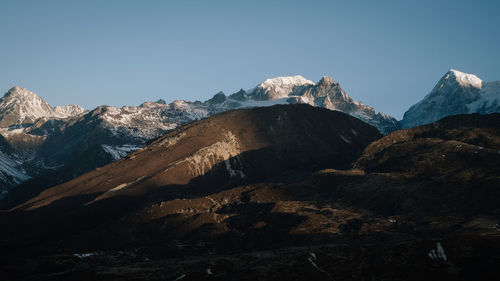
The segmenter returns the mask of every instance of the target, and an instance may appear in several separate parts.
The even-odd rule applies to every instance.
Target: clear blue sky
[[[3,93],[14,85],[25,87],[35,92],[53,105],[78,104],[91,108],[103,104],[118,106],[133,105],[161,98],[171,102],[176,99],[205,100],[220,90],[230,94],[242,88],[247,89],[270,77],[300,74],[316,82],[324,75],[332,76],[354,99],[359,100],[399,119],[407,108],[427,94],[442,75],[450,68],[472,73],[487,81],[500,79],[500,1],[241,1],[17,1],[0,0],[0,88]]]

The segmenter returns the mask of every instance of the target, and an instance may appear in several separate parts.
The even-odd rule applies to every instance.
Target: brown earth
[[[1,215],[3,253],[0,270],[10,280],[306,280],[497,280],[500,273],[500,164],[500,114],[452,116],[430,125],[399,131],[368,144],[380,136],[370,127],[344,116],[302,106],[289,106],[226,113],[183,127],[122,160],[42,193],[37,197]],[[236,137],[238,146],[227,145],[199,176],[184,160],[224,139],[231,143],[227,130]],[[289,119],[277,133],[279,117],[286,113]],[[243,172],[245,177],[234,176],[230,170]],[[235,147],[239,148],[237,156],[228,152]],[[229,159],[231,170],[226,166],[225,158]]]

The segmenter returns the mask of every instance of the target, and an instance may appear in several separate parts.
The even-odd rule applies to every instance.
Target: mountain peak
[[[38,119],[43,117],[50,118],[64,118],[78,115],[86,111],[81,107],[77,105],[58,106],[54,108],[43,99],[36,94],[24,88],[17,86],[13,86],[0,100],[0,127],[8,127],[12,125],[29,124],[34,122]]]
[[[332,77],[326,75],[324,76],[320,79],[319,84],[330,84],[335,83],[335,82]]]
[[[211,99],[208,100],[209,103],[221,103],[225,101],[226,99],[226,95],[221,91],[218,92],[218,93],[214,95]]]
[[[470,87],[481,88],[482,86],[482,80],[476,76],[477,75],[462,72],[454,69],[450,69],[445,75],[445,79],[453,78],[455,80],[462,86],[465,87]]]
[[[269,78],[267,79],[262,83],[259,85],[262,87],[270,86],[275,85],[291,85],[298,86],[302,85],[315,84],[312,81],[307,79],[300,75],[296,75],[294,76],[282,76],[273,78]]]
[[[297,75],[295,76],[284,76],[272,78],[267,79],[256,87],[249,91],[251,99],[260,100],[273,100],[287,97],[297,89],[295,88],[304,87],[310,85],[314,85],[314,82],[303,77],[304,76]]]
[[[4,96],[5,97],[38,97],[36,94],[30,91],[25,88],[20,87],[16,85],[17,86],[15,86],[8,90]]]
[[[405,112],[401,123],[404,128],[407,128],[419,125],[431,123],[450,115],[462,114],[475,112],[488,113],[496,111],[496,104],[497,96],[495,88],[483,87],[483,81],[474,74],[465,73],[451,68],[438,82],[429,94]],[[484,83],[486,86],[490,83]]]

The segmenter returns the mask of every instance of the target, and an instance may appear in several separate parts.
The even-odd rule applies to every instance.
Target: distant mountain
[[[376,113],[374,109],[354,100],[341,88],[340,84],[334,81],[331,77],[325,76],[317,83],[308,80],[301,76],[295,76],[291,77],[279,77],[267,80],[247,92],[242,90],[228,97],[229,100],[236,100],[240,102],[242,107],[255,105],[259,105],[259,101],[265,103],[303,103],[338,111],[344,112],[360,119],[376,127],[384,134],[391,132],[400,128],[397,120],[392,117],[380,113]]]
[[[254,88],[248,91],[247,95],[250,99],[258,101],[273,100],[287,97],[291,95],[299,95],[305,87],[310,85],[314,85],[315,83],[299,75],[295,76],[285,77],[279,77],[267,79],[263,82]]]
[[[16,86],[9,90],[0,100],[0,127],[9,127],[17,125],[30,125],[40,118],[67,118],[81,114],[85,111],[82,107],[75,105],[51,107],[46,101],[24,88],[21,88]]]
[[[475,75],[465,73],[451,69],[439,81],[435,86],[432,91],[419,102],[406,111],[401,122],[402,127],[407,128],[413,127],[419,125],[431,123],[450,115],[473,113],[490,114],[488,113],[500,112],[500,81],[490,82],[484,82]]]
[[[50,180],[43,183],[46,187],[65,181],[97,167],[114,161],[142,147],[150,141],[182,125],[231,109],[269,106],[277,104],[303,103],[347,113],[377,127],[383,134],[399,129],[398,122],[393,118],[380,113],[375,113],[374,109],[350,98],[340,86],[331,77],[323,77],[317,84],[301,76],[269,78],[249,91],[241,90],[229,96],[221,92],[204,102],[192,102],[180,100],[167,104],[162,100],[155,102],[146,102],[138,106],[125,106],[121,108],[110,106],[100,106],[88,112],[76,105],[53,107],[35,94],[23,88],[15,87],[8,91],[0,101],[0,133],[15,150],[16,170],[25,176],[15,181],[0,181],[0,189],[6,190],[28,178],[33,178],[50,173]],[[26,183],[30,185],[41,185],[39,181]]]

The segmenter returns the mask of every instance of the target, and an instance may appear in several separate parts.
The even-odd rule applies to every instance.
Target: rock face
[[[378,128],[381,133],[386,134],[396,130],[400,128],[397,120],[392,117],[380,113],[376,113],[374,109],[352,99],[341,87],[338,83],[334,81],[331,77],[325,76],[317,84],[311,85],[298,89],[289,95],[289,102],[305,103],[320,107],[343,112],[358,118]]]
[[[421,101],[411,107],[405,114],[401,123],[404,128],[408,128],[420,125],[434,122],[444,117],[452,115],[470,113],[476,113],[487,114],[496,112],[500,112],[500,81],[485,83],[475,75],[465,73],[452,69],[443,76],[429,94]]]
[[[474,114],[451,116],[429,125],[397,131],[383,137],[372,127],[345,114],[304,105],[288,105],[226,112],[179,128],[122,159],[37,195],[9,211],[0,212],[0,271],[7,280],[47,280],[58,276],[63,280],[109,279],[114,280],[173,280],[177,279],[254,280],[496,280],[499,274],[500,228],[500,189],[500,114]]]
[[[29,177],[22,167],[21,163],[14,153],[14,150],[5,139],[5,138],[0,135],[0,183],[6,185],[15,185],[25,181],[29,178]],[[7,192],[7,190],[0,188],[0,200],[4,197]]]

